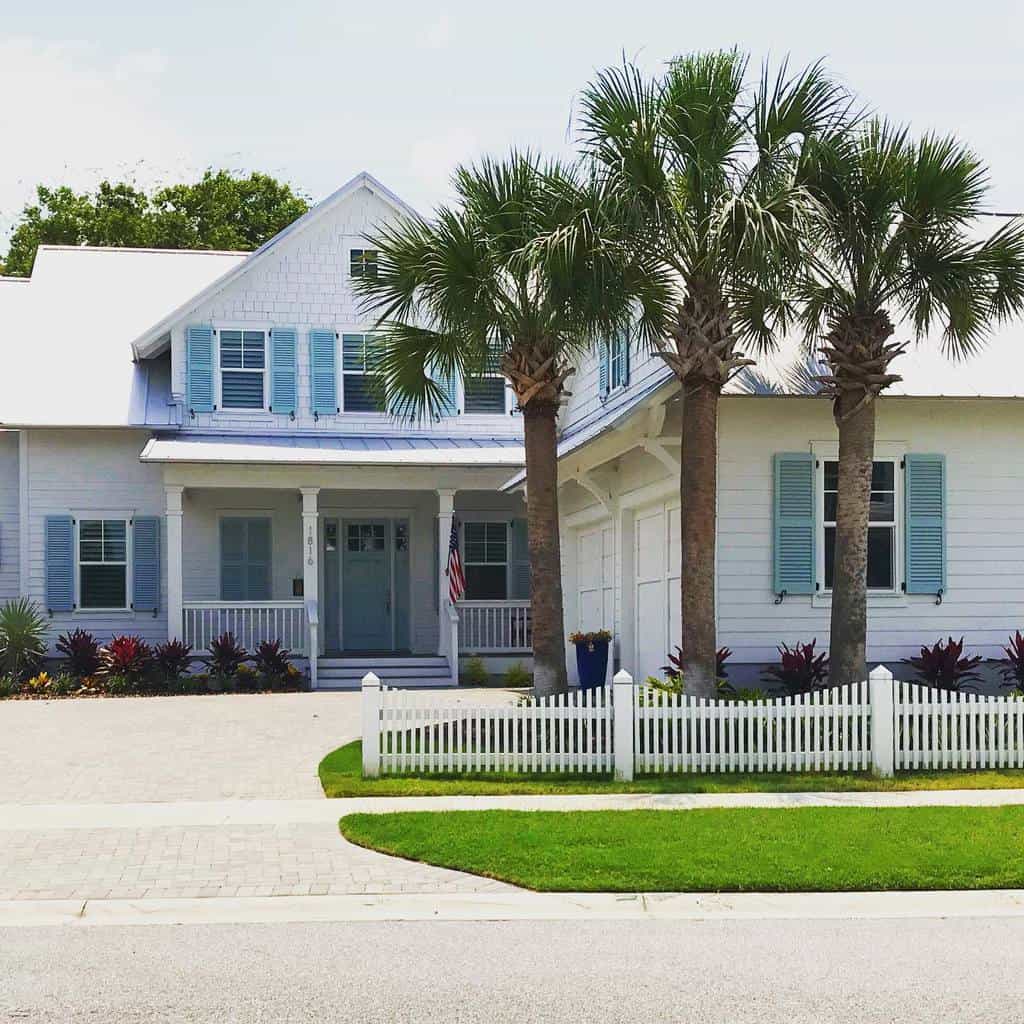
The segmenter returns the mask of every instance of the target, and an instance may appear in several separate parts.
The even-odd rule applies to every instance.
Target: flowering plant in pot
[[[584,690],[598,687],[603,684],[607,673],[608,654],[611,637],[610,631],[603,629],[590,632],[572,632],[568,639],[575,645],[580,689]]]

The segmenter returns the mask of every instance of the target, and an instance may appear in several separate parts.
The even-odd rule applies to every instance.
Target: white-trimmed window
[[[350,252],[350,277],[377,277],[377,265],[378,251],[374,249],[352,248]]]
[[[506,600],[508,595],[508,564],[509,548],[508,525],[505,521],[468,521],[463,523],[463,550],[467,600]]]
[[[466,376],[463,381],[463,409],[466,414],[503,415],[507,412],[506,387],[505,379],[500,372],[500,352],[493,349],[483,374],[472,376]]]
[[[371,334],[361,333],[342,334],[342,411],[347,412],[378,413],[383,411],[378,394],[375,390],[372,372],[373,366],[374,339]]]
[[[896,593],[900,586],[901,505],[900,458],[879,458],[873,461],[867,551],[867,587],[870,593]],[[819,513],[820,575],[823,590],[828,593],[833,589],[837,507],[838,503],[838,460],[834,457],[818,460]]]
[[[79,609],[100,610],[126,610],[129,606],[130,580],[130,518],[126,516],[87,515],[77,519],[77,578],[78,592],[76,604]]]
[[[627,386],[629,382],[629,338],[627,332],[622,332],[609,341],[609,386],[611,390]]]
[[[266,332],[261,330],[229,330],[219,331],[219,360],[221,384],[221,395],[220,408],[225,409],[248,409],[261,410],[266,407]]]

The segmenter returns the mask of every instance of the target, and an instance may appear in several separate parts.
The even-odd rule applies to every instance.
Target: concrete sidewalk
[[[342,895],[248,898],[120,900],[56,900],[0,902],[0,927],[139,925],[175,925],[302,922],[586,920],[825,920],[1024,917],[1024,890],[815,893],[541,893],[508,888],[505,892],[485,893]]]
[[[675,810],[722,808],[982,806],[1024,805],[1024,789],[956,790],[859,792],[668,794],[609,794],[342,798],[326,799],[187,801],[133,803],[0,805],[0,832],[43,829],[105,829],[271,825],[280,826],[337,822],[340,817],[352,813],[387,813],[409,811],[524,810],[528,811]]]

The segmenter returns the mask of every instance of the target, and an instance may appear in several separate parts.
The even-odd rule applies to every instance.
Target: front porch
[[[353,688],[371,667],[394,685],[457,686],[460,657],[525,660],[531,655],[530,601],[523,595],[525,512],[521,496],[467,487],[382,488],[383,475],[366,469],[346,475],[345,486],[338,486],[337,471],[318,472],[326,486],[275,481],[281,470],[267,470],[256,480],[248,468],[178,467],[165,472],[169,633],[203,652],[214,638],[228,631],[250,652],[261,642],[276,640],[307,662],[313,688]],[[467,599],[451,605],[445,571],[453,518],[456,522],[468,586]],[[405,480],[417,474],[408,471],[388,474]]]

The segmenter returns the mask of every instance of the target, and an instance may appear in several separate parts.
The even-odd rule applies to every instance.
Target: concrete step
[[[366,670],[387,667],[393,668],[408,667],[426,668],[440,665],[447,667],[447,659],[437,655],[423,656],[359,655],[361,656],[327,656],[318,658],[318,668],[362,668]]]
[[[317,663],[318,689],[358,689],[365,674],[370,671],[375,672],[385,685],[405,687],[445,687],[457,685],[451,677],[446,658],[435,656],[364,656],[320,658]]]

